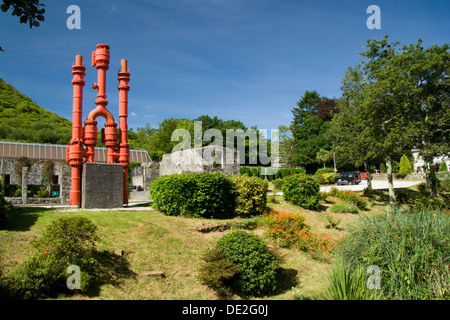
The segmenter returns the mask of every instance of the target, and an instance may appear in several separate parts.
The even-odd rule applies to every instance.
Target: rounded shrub
[[[154,202],[154,207],[168,215],[180,215],[192,217],[221,218],[226,218],[234,216],[235,196],[233,183],[221,173],[206,173],[190,173],[167,175],[161,177],[155,180],[150,187],[150,195]]]
[[[99,240],[97,233],[97,226],[90,220],[84,217],[64,217],[56,220],[47,227],[42,237],[33,243],[40,253],[50,256],[66,267],[71,264],[76,265],[86,271],[94,270],[98,263],[95,257],[97,250],[95,242]]]
[[[284,182],[282,188],[285,200],[294,204],[302,207],[308,209],[316,210],[319,206],[319,194],[320,188],[319,184],[311,177],[305,174],[295,174],[295,175],[284,178]]]
[[[270,294],[277,288],[277,279],[280,262],[280,258],[268,248],[266,243],[256,235],[242,231],[235,231],[224,236],[217,242],[214,249],[221,253],[217,256],[227,263],[231,263],[226,270],[233,274],[222,284],[228,288],[229,292],[236,293],[245,296],[262,296]]]
[[[248,217],[253,215],[262,214],[266,208],[267,200],[267,194],[268,186],[268,182],[256,177],[240,176],[236,176],[231,178],[231,180],[234,184],[236,195],[236,205],[235,210],[236,214],[242,217]]]

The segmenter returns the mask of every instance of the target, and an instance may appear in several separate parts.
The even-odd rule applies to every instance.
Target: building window
[[[9,174],[5,174],[4,177],[4,185],[10,185],[10,182],[11,178]]]
[[[59,176],[57,175],[53,175],[52,180],[52,184],[54,185],[58,185],[59,183]]]

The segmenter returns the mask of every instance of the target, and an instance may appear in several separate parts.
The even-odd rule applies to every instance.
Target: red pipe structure
[[[118,74],[119,86],[118,84],[119,96],[119,120],[120,124],[119,133],[120,137],[118,141],[118,134],[117,125],[111,112],[106,109],[108,103],[106,93],[106,72],[109,68],[110,57],[109,46],[104,44],[99,44],[96,51],[92,52],[92,66],[96,68],[98,73],[98,82],[93,84],[93,88],[98,90],[95,109],[90,112],[85,122],[85,126],[82,126],[82,111],[84,79],[86,69],[83,63],[83,57],[78,54],[72,67],[73,81],[73,115],[72,138],[68,147],[66,157],[67,161],[71,167],[71,181],[70,204],[80,206],[81,202],[81,168],[85,158],[87,162],[95,162],[95,148],[97,144],[97,123],[96,118],[100,116],[106,118],[105,127],[101,132],[102,140],[107,149],[107,163],[120,163],[123,167],[123,203],[128,205],[127,178],[127,170],[129,166],[129,145],[127,137],[128,97],[130,74],[127,68],[127,60],[121,60],[121,67]]]

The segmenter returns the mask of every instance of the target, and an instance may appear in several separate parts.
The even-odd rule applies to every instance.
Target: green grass
[[[66,212],[39,208],[24,208],[15,211],[8,220],[7,228],[0,231],[0,267],[5,276],[36,250],[30,243],[38,238],[52,221],[61,217],[74,216],[84,216],[93,221],[98,227],[100,241],[96,244],[100,251],[112,253],[108,256],[111,264],[119,256],[123,256],[123,263],[116,266],[118,273],[111,276],[118,279],[111,284],[104,284],[85,295],[59,296],[58,299],[146,299],[150,300],[199,299],[203,300],[218,299],[216,293],[201,283],[198,278],[199,266],[203,263],[202,256],[207,249],[211,249],[222,236],[234,228],[221,232],[202,233],[197,231],[199,227],[235,221],[244,221],[244,219],[220,220],[202,219],[169,216],[157,211],[94,211]],[[314,259],[307,253],[291,248],[280,248],[265,235],[265,223],[258,223],[256,229],[251,231],[267,240],[270,246],[277,249],[284,258],[282,267],[297,274],[297,280],[293,288],[265,298],[286,300],[297,299],[319,299],[326,288],[329,275],[333,266],[333,258],[330,262]],[[272,208],[301,214],[314,233],[329,235],[338,241],[347,234],[348,228],[356,222],[362,214],[379,214],[385,212],[387,203],[383,201],[386,190],[368,201],[368,210],[361,214],[335,213],[329,209],[333,204],[342,201],[332,197],[320,203],[320,209],[316,211],[306,210],[286,202],[282,196],[277,196],[278,203],[267,203]],[[331,215],[337,220],[341,220],[340,229],[328,228],[327,215]],[[151,276],[152,271],[164,272],[165,277]],[[259,220],[263,218],[257,217],[252,219]],[[237,295],[232,299],[240,299]]]

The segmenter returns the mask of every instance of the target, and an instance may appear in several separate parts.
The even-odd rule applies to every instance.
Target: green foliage
[[[25,299],[34,299],[46,297],[52,294],[56,294],[62,292],[66,286],[66,281],[68,277],[66,270],[69,265],[76,265],[80,267],[81,273],[81,291],[84,292],[88,289],[93,280],[98,276],[99,265],[95,257],[97,253],[95,242],[99,240],[96,233],[97,228],[89,219],[82,217],[71,217],[67,218],[60,218],[52,222],[45,230],[41,238],[32,243],[38,249],[38,253],[32,255],[22,263],[11,273],[7,279],[7,285],[10,291],[10,296]]]
[[[340,222],[341,224],[341,219],[337,219],[337,221],[331,214],[327,214],[326,217],[326,219],[328,223],[326,226],[327,229],[332,228],[339,230],[342,229],[339,226]]]
[[[448,172],[448,168],[446,163],[445,160],[442,160],[442,161],[439,168],[439,172]]]
[[[272,181],[274,185],[274,188],[278,190],[281,190],[284,183],[284,180],[282,179],[277,179]]]
[[[332,146],[326,134],[330,124],[331,117],[336,111],[336,100],[322,97],[315,91],[310,91],[306,90],[303,96],[297,103],[297,107],[292,109],[293,119],[291,127],[292,135],[295,141],[295,152],[292,156],[292,160],[296,165],[307,166],[311,167],[315,169],[317,166],[316,158],[321,162],[327,162],[329,154],[319,150],[330,150]],[[319,158],[316,157],[319,152]]]
[[[355,204],[358,208],[358,209],[365,210],[367,207],[367,201],[356,193],[352,191],[344,190],[339,190],[333,187],[330,191],[329,194],[332,196],[351,203]]]
[[[97,252],[95,242],[99,240],[97,233],[97,226],[88,219],[83,217],[64,217],[53,221],[46,229],[42,237],[38,240],[34,242],[34,246],[38,249],[41,254],[50,256],[58,261],[62,265],[66,267],[72,264],[77,265],[84,270],[88,272],[95,269],[97,265],[95,254]]]
[[[39,106],[28,97],[17,91],[12,85],[8,84],[0,77],[0,117],[2,120],[0,124],[0,139],[12,141],[17,141],[37,143],[64,144],[69,144],[71,136],[71,122],[68,120],[44,109]]]
[[[437,210],[444,206],[442,202],[441,202],[439,198],[431,196],[431,193],[427,186],[428,185],[424,182],[423,182],[417,185],[418,192],[418,196],[415,199],[412,209],[419,212],[425,209]]]
[[[64,265],[52,257],[37,253],[31,256],[18,266],[9,276],[7,280],[7,286],[9,290],[9,295],[14,298],[31,299],[35,299],[47,297],[56,291],[60,291],[64,284],[65,278],[62,276],[65,271]]]
[[[338,213],[347,213],[358,214],[359,212],[358,208],[353,204],[345,202],[343,202],[339,204],[335,204],[329,209],[333,212]]]
[[[319,175],[327,173],[331,173],[330,174],[334,173],[334,169],[332,168],[326,167],[324,168],[319,168],[315,173],[315,175]]]
[[[223,256],[226,260],[239,268],[239,271],[225,284],[231,292],[247,296],[261,296],[273,293],[277,286],[277,275],[280,263],[280,258],[268,248],[266,243],[256,235],[241,231],[236,231],[223,236],[216,244],[216,248],[222,250]]]
[[[284,183],[282,189],[284,196],[285,200],[302,207],[307,209],[311,209],[316,210],[319,206],[319,184],[311,177],[304,174],[295,174],[295,175],[284,178]]]
[[[406,155],[403,155],[400,160],[399,169],[399,173],[402,174],[406,175],[414,171],[413,170],[411,163]]]
[[[368,289],[366,282],[366,269],[361,266],[352,267],[341,260],[339,260],[334,266],[328,280],[328,285],[322,297],[326,300],[372,300],[380,298],[376,289]]]
[[[37,192],[34,197],[39,198],[44,198],[48,197],[48,191],[45,187],[41,187]]]
[[[53,161],[51,160],[46,160],[43,165],[41,173],[44,183],[47,186],[51,186],[53,180],[54,170],[55,166]]]
[[[450,270],[448,268],[450,253],[450,215],[438,211],[426,210],[413,212],[396,209],[395,211],[375,216],[363,216],[350,232],[348,236],[342,240],[338,246],[338,255],[343,257],[345,263],[352,266],[364,266],[377,265],[381,271],[381,291],[384,298],[405,300],[428,299],[449,299]]]
[[[0,229],[3,229],[4,225],[5,227],[6,220],[9,214],[11,213],[12,209],[12,205],[5,200],[4,195],[1,191],[0,194]]]
[[[227,296],[232,294],[231,289],[233,278],[239,271],[239,267],[228,260],[223,252],[223,248],[214,248],[201,256],[204,263],[199,270],[199,280],[204,284],[214,290],[217,291],[220,296]]]
[[[7,12],[12,5],[13,10],[11,15],[19,17],[20,23],[28,23],[30,28],[35,27],[39,27],[40,25],[39,21],[44,21],[44,17],[45,9],[40,7],[46,6],[37,0],[19,1],[3,0],[3,3],[0,8],[3,12]]]
[[[235,210],[236,214],[242,217],[249,217],[249,216],[262,214],[266,207],[267,202],[267,198],[268,182],[256,177],[238,176],[230,178],[234,185],[237,196],[236,197],[236,205]]]
[[[225,218],[233,216],[235,203],[234,186],[230,180],[220,173],[208,173],[187,173],[181,174],[165,175],[155,180],[150,187],[150,195],[154,202],[154,207],[169,215],[180,215],[193,217],[216,218]]]

